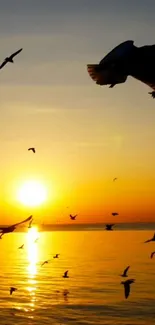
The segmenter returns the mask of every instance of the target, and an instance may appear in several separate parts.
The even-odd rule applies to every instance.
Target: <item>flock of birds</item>
[[[32,222],[32,220],[33,222],[32,215],[31,216],[24,220],[18,223],[12,225],[8,227],[1,227],[0,230],[0,239],[2,239],[2,236],[5,234],[13,232],[16,228],[16,227],[29,221],[29,228],[31,228]],[[124,290],[125,298],[127,299],[130,293],[130,285],[135,282],[135,279],[129,279],[125,281],[123,281],[120,283],[124,285]],[[1,69],[7,64],[10,63],[14,63],[13,58],[17,55],[22,51],[22,48],[12,54],[8,57],[6,57],[0,66],[0,70]],[[129,265],[123,272],[120,276],[124,278],[128,277],[128,271],[130,267]],[[114,224],[106,224],[105,229],[109,231],[113,230],[113,228]],[[18,289],[14,287],[10,287],[10,295]],[[68,270],[64,272],[63,277],[64,278],[69,278],[68,273],[69,272]],[[36,153],[36,149],[34,147],[30,147],[29,149],[28,147],[28,151],[33,151],[31,152]],[[153,241],[155,241],[155,233],[154,236],[150,239],[144,242],[147,243]],[[76,220],[77,215],[71,215],[70,213],[70,219],[72,220]],[[46,260],[40,265],[43,266],[49,263],[50,260]],[[116,212],[112,212],[112,216],[117,216],[120,215]],[[68,292],[69,294],[68,290],[65,290],[64,292],[64,296],[67,296]],[[52,257],[58,259],[59,257],[59,255],[61,254],[57,254]],[[153,252],[152,252],[150,257],[153,258],[154,254],[155,256],[155,251]],[[23,249],[24,248],[24,244],[20,246],[19,249]],[[117,179],[116,176],[113,180],[114,183]]]

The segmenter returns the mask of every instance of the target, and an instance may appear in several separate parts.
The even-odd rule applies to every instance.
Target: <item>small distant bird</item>
[[[3,62],[0,66],[0,70],[1,69],[8,63],[14,63],[13,58],[22,51],[22,48],[20,49],[19,50],[15,52],[11,55],[10,56],[5,58]]]
[[[111,230],[112,232],[113,229],[111,228],[115,225],[113,224],[106,224],[106,228],[105,229],[110,231]]]
[[[32,148],[28,148],[28,151],[32,151],[34,154],[36,151],[34,147],[30,147]]]
[[[34,241],[34,243],[37,243],[39,239],[40,238],[36,238]]]
[[[152,259],[155,253],[155,250],[153,253],[152,251],[150,258]]]
[[[77,216],[78,215],[74,215],[74,216],[70,214],[70,218],[71,220],[75,220]]]
[[[65,278],[69,278],[68,273],[68,269],[66,272],[65,270],[63,277]]]
[[[47,260],[45,261],[40,265],[42,266],[49,263],[50,260]]]
[[[54,258],[58,258],[60,254],[57,254],[52,257]]]
[[[24,248],[24,244],[19,247],[17,248],[19,249],[23,249]]]
[[[11,296],[13,292],[17,290],[18,289],[14,287],[10,287],[10,294]]]
[[[154,232],[154,236],[150,239],[144,242],[145,243],[152,242],[150,241],[155,241],[155,234]]]
[[[125,298],[127,299],[130,293],[130,284],[134,283],[136,281],[133,279],[128,279],[130,280],[123,281],[120,283],[124,285],[124,290]]]
[[[115,216],[120,215],[116,212],[112,212],[112,215]]]
[[[128,277],[127,273],[130,267],[131,266],[128,266],[121,275],[123,277]]]
[[[114,178],[113,181],[114,182],[118,179],[116,178]]]

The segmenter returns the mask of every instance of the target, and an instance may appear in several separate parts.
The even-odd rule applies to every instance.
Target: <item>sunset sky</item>
[[[155,102],[147,92],[151,90],[145,85],[131,78],[127,82],[112,89],[98,86],[90,79],[86,67],[87,63],[97,63],[112,49],[121,42],[130,39],[135,41],[135,45],[155,44],[155,22],[154,18],[155,6],[155,0],[57,0],[29,0],[25,1],[17,0],[7,0],[1,4],[0,17],[0,61],[23,46],[23,50],[15,59],[15,63],[6,65],[0,72],[0,144],[1,148],[0,171],[0,182],[1,186],[0,197],[0,224],[13,223],[33,213],[36,222],[53,223],[57,222],[64,223],[70,222],[68,213],[79,214],[76,222],[135,221],[155,221]],[[39,182],[47,193],[45,202],[37,207],[31,207],[20,202],[19,193],[24,183],[30,180]],[[119,215],[116,220],[110,216],[112,211],[117,211]],[[36,147],[36,154],[29,152],[28,147]],[[118,177],[117,182],[112,181],[114,177]]]

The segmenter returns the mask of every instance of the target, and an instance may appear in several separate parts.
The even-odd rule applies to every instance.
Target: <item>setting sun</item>
[[[18,200],[23,204],[27,206],[38,206],[40,205],[46,200],[47,196],[47,192],[44,186],[44,185],[39,182],[35,181],[28,181],[24,183],[23,183],[18,192]]]

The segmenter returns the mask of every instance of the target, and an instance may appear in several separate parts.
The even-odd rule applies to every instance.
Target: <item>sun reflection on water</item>
[[[38,255],[38,245],[36,240],[39,236],[38,229],[35,227],[28,229],[27,238],[27,256],[29,264],[28,265],[28,278],[27,283],[28,281],[27,290],[31,298],[30,307],[32,312],[34,310],[36,298],[35,295],[37,282],[35,278],[36,278],[37,271]]]

